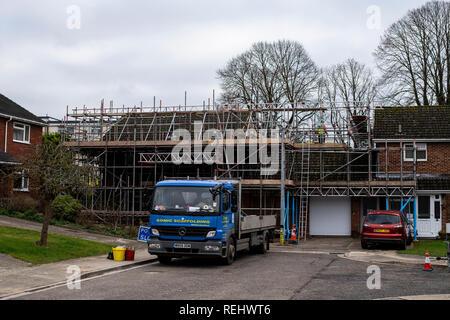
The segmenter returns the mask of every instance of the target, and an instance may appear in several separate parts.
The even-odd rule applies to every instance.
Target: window
[[[414,144],[410,143],[406,143],[408,144],[404,144],[404,160],[407,161],[414,161],[414,153],[415,151],[417,161],[426,161],[427,159],[427,147],[426,143],[416,143],[416,149],[414,152]]]
[[[25,170],[23,170],[15,173],[14,184],[14,191],[29,191],[29,181],[28,172]]]
[[[430,200],[429,196],[419,196],[418,199],[418,218],[421,219],[429,219],[430,217]]]
[[[365,223],[376,224],[396,224],[400,223],[400,218],[398,215],[388,214],[370,214],[365,218]]]
[[[156,188],[153,199],[152,211],[158,211],[158,214],[184,214],[191,213],[214,214],[218,213],[218,206],[217,202],[220,198],[216,199],[207,187],[191,187],[161,186]]]
[[[19,123],[14,123],[13,128],[13,141],[16,142],[26,143],[30,143],[30,126],[25,124]]]
[[[362,201],[362,210],[364,218],[366,215],[367,217],[367,213],[374,210],[377,210],[377,203],[378,199],[374,197],[369,197],[371,198],[363,198]]]
[[[229,210],[230,203],[229,198],[230,200],[230,194],[226,192],[225,193],[224,191],[223,196],[222,208],[224,212],[228,210]]]
[[[436,195],[434,201],[435,199],[434,206],[434,218],[436,219],[440,219],[441,217],[441,207],[440,196],[438,195]]]

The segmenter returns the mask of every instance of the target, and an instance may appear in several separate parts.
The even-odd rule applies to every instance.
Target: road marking
[[[376,300],[450,300],[450,294],[431,294],[427,295],[423,295],[405,296],[391,297],[375,299]]]
[[[334,253],[322,251],[296,251],[278,250],[274,250],[271,252],[280,253],[289,253],[306,254],[324,254],[329,255]]]
[[[0,298],[0,300],[8,300],[36,293],[43,292],[49,290],[67,286],[67,281],[63,281],[46,287],[42,289],[29,289],[24,292],[7,296],[2,298]],[[112,275],[140,268],[158,263],[160,263],[157,261],[125,269],[118,270],[104,273],[104,274],[99,275],[91,277],[79,279],[80,284],[81,282],[91,280],[110,275]]]

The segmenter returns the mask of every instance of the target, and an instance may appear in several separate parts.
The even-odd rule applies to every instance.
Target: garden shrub
[[[13,211],[22,212],[22,213],[28,210],[32,210],[36,213],[38,207],[39,209],[39,201],[27,195],[17,195],[12,197],[11,197],[6,205],[8,210],[9,209]]]
[[[75,222],[82,209],[82,206],[78,200],[69,195],[58,195],[54,200],[51,205],[52,210],[54,219],[66,221],[71,222]]]

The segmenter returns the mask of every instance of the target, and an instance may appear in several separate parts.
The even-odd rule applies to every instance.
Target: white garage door
[[[326,235],[347,236],[351,235],[351,211],[350,198],[346,197],[312,197],[310,200],[310,235]]]

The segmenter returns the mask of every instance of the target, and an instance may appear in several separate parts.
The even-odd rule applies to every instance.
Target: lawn
[[[33,231],[9,227],[0,227],[0,253],[7,254],[18,259],[35,264],[40,264],[95,255],[107,254],[111,250],[112,246],[108,244],[91,241],[64,236],[48,234],[48,247],[42,247],[35,245],[36,241],[40,240],[40,232]]]
[[[396,251],[400,254],[409,254],[416,255],[425,256],[427,250],[430,256],[437,257],[443,257],[447,256],[447,245],[446,241],[438,240],[421,240],[418,242],[414,243],[414,248],[412,249]]]

